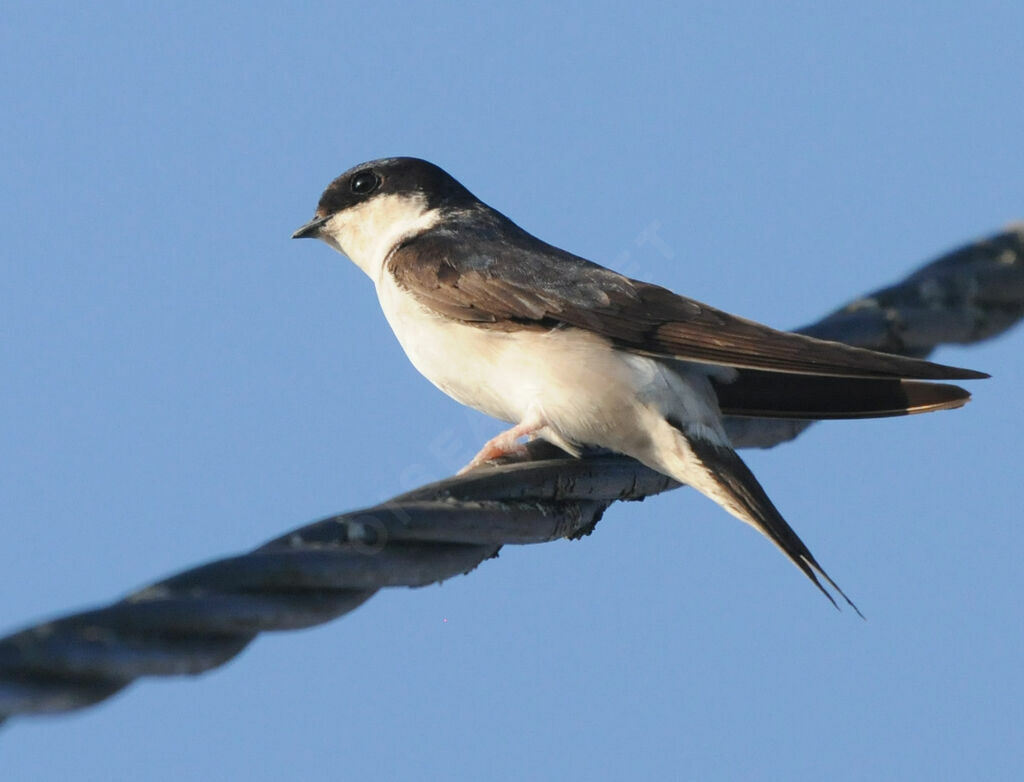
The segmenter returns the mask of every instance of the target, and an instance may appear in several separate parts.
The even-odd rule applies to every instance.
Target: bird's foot
[[[535,434],[543,426],[535,422],[523,422],[489,440],[467,465],[458,471],[457,475],[461,475],[487,462],[506,456],[523,456],[528,452],[525,444],[518,442],[519,438]]]

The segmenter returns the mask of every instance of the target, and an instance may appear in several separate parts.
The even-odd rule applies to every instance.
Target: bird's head
[[[437,224],[446,211],[474,204],[476,200],[462,185],[438,166],[417,158],[400,157],[375,160],[355,166],[332,181],[321,196],[313,219],[296,230],[291,238],[319,238],[346,255],[375,280],[384,261],[393,247],[405,238],[428,229]]]

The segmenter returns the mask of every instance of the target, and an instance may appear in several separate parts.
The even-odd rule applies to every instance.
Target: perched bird
[[[486,444],[466,469],[522,448],[517,441],[524,436],[540,437],[577,456],[582,446],[597,446],[623,453],[701,492],[772,540],[834,604],[819,575],[856,610],[778,511],[729,442],[722,415],[811,419],[880,417],[960,407],[970,395],[958,386],[920,381],[983,378],[986,374],[858,348],[773,329],[726,313],[653,284],[631,279],[539,240],[478,199],[440,167],[416,158],[388,158],[357,165],[331,182],[320,199],[314,218],[296,231],[292,238],[319,238],[347,256],[373,280],[385,316],[410,361],[432,383],[459,402],[515,425]]]

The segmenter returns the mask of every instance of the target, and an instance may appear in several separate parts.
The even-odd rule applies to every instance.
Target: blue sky
[[[5,518],[0,560],[0,631],[108,600],[187,565],[247,548],[308,520],[376,502],[457,468],[499,426],[443,397],[406,363],[361,272],[322,245],[289,241],[333,176],[363,159],[407,153],[438,161],[481,197],[545,240],[735,312],[782,327],[801,325],[948,249],[1024,217],[1022,6],[1007,2],[912,4],[720,4],[538,5],[254,4],[243,13],[230,4],[11,4],[0,29],[3,257],[0,316],[0,496]],[[941,350],[938,359],[992,372],[964,411],[905,419],[819,426],[792,444],[746,458],[795,528],[869,619],[838,613],[763,539],[690,490],[611,510],[589,539],[514,549],[441,587],[390,591],[328,627],[262,638],[224,669],[200,678],[142,682],[107,704],[69,717],[17,721],[0,734],[4,779],[361,778],[620,779],[630,773],[654,778],[1011,779],[1021,766],[1024,637],[1021,615],[1021,332],[979,347]]]

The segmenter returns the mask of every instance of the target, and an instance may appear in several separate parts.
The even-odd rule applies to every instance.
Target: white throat
[[[419,195],[381,195],[332,217],[324,226],[320,237],[347,256],[377,284],[384,262],[391,251],[404,237],[426,230],[435,225],[440,220],[440,209],[427,209],[425,197]]]

